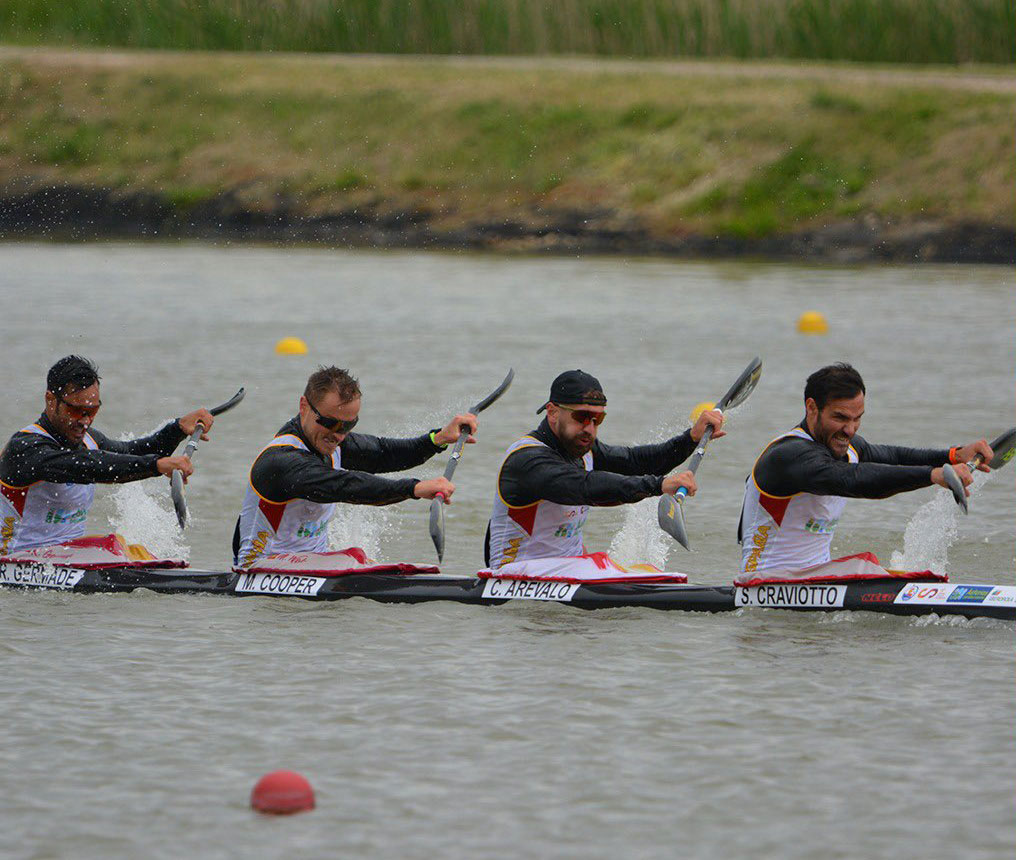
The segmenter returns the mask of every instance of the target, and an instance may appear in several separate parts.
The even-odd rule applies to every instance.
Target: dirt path
[[[880,84],[940,88],[978,92],[1016,94],[1016,68],[985,66],[959,68],[940,66],[928,67],[773,61],[681,60],[637,60],[606,58],[526,56],[522,57],[319,54],[315,53],[277,53],[193,52],[224,57],[255,58],[277,62],[321,63],[327,65],[435,64],[462,68],[540,70],[594,74],[663,74],[680,77],[738,78],[743,77],[817,81],[831,83]],[[94,68],[144,67],[162,63],[177,63],[191,52],[76,49],[37,47],[0,46],[0,61],[20,60],[53,65],[75,65]]]

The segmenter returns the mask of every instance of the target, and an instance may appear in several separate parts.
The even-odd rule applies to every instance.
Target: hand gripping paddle
[[[183,530],[188,519],[188,511],[184,495],[184,484],[182,472],[178,470],[174,470],[171,475],[171,494],[179,525]],[[214,417],[227,411],[242,401],[245,395],[245,388],[241,387],[229,401],[208,410]],[[197,447],[201,435],[204,431],[204,426],[199,422],[188,440],[182,455],[192,459]]]
[[[444,512],[444,494],[439,494],[431,501],[430,514],[430,533],[437,552],[439,562],[443,560],[445,541]],[[510,387],[515,372],[510,368],[502,383],[492,392],[469,410],[473,414],[478,414],[495,402]],[[469,435],[469,425],[461,425],[459,438],[454,446],[444,473],[444,478],[450,480],[455,470],[464,445]]]
[[[675,495],[663,494],[658,507],[658,521],[661,528],[687,549],[690,549],[683,517],[683,502],[688,493],[686,487],[680,487]],[[731,387],[716,405],[714,409],[721,410],[733,408],[744,402],[757,385],[762,371],[762,360],[757,356],[746,368]],[[706,429],[688,465],[688,471],[695,472],[700,464],[713,431],[711,424]]]
[[[1016,426],[1004,432],[991,443],[993,457],[988,466],[993,470],[1000,468],[1010,461],[1016,454]],[[943,476],[958,505],[963,509],[964,513],[968,514],[968,502],[962,482],[950,463],[943,466]],[[978,453],[967,465],[973,471],[983,461],[983,457]]]

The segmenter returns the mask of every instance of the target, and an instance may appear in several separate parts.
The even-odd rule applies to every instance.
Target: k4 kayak
[[[444,601],[480,605],[501,605],[518,601],[555,602],[586,610],[631,607],[716,613],[761,608],[816,612],[870,611],[902,615],[951,615],[1016,620],[1016,587],[974,583],[959,584],[892,579],[879,579],[833,584],[810,583],[772,584],[747,587],[682,584],[614,583],[591,584],[430,574],[356,573],[339,576],[317,576],[294,573],[245,573],[188,569],[151,569],[134,567],[91,569],[8,562],[0,564],[0,587],[92,593],[117,593],[145,589],[159,593],[200,593],[233,596],[271,596],[323,601],[360,597],[387,603],[414,603]]]

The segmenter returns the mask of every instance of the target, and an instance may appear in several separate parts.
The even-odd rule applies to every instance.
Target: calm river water
[[[767,610],[715,616],[635,610],[586,613],[556,605],[399,607],[356,601],[329,604],[136,593],[128,596],[0,592],[0,795],[0,856],[21,858],[444,857],[1010,857],[1016,844],[1016,659],[1012,624],[897,618],[858,613],[815,616]],[[740,555],[734,538],[744,478],[762,445],[800,419],[803,378],[822,363],[848,359],[864,373],[869,393],[861,434],[874,441],[947,447],[1013,425],[1016,312],[1010,271],[975,267],[833,267],[613,259],[532,258],[179,245],[0,244],[1,333],[8,390],[0,405],[4,437],[39,415],[47,366],[70,351],[94,358],[103,376],[100,428],[113,435],[147,433],[168,417],[225,400],[244,384],[247,401],[218,421],[187,491],[193,523],[180,537],[163,480],[99,490],[90,531],[117,531],[164,554],[185,553],[195,567],[222,568],[250,462],[295,408],[308,373],[323,362],[350,367],[362,382],[362,431],[405,436],[436,426],[492,389],[513,365],[515,385],[482,419],[479,445],[469,447],[457,471],[444,571],[469,574],[482,565],[482,538],[501,452],[534,425],[554,375],[578,366],[600,377],[610,402],[601,438],[612,443],[650,442],[683,429],[695,403],[717,399],[756,353],[766,362],[762,382],[698,471],[702,492],[685,507],[693,553],[669,544],[655,526],[655,504],[593,511],[587,533],[589,546],[687,572],[693,582],[729,583]],[[965,519],[937,488],[849,507],[833,547],[840,554],[868,549],[897,564],[944,569],[955,579],[1013,584],[1016,561],[1016,470],[980,481]],[[342,512],[331,537],[386,559],[433,560],[424,502]],[[259,818],[246,804],[256,778],[279,767],[302,771],[317,788],[318,810],[288,819]],[[809,308],[827,314],[828,336],[799,336],[794,321]],[[272,347],[284,335],[306,340],[307,356],[278,356]],[[446,463],[440,455],[413,474],[436,476]]]

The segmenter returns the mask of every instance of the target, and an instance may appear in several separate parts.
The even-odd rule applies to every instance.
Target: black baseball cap
[[[607,402],[600,383],[595,377],[580,370],[570,370],[562,373],[552,382],[548,403],[575,405],[580,404],[605,406]],[[547,402],[537,410],[537,415],[546,408]]]

